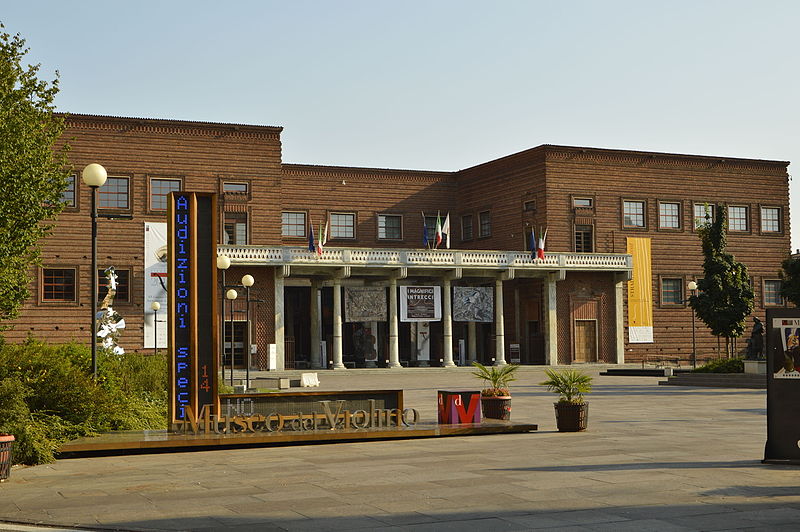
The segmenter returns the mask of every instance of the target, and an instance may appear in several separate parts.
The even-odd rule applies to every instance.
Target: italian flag
[[[537,258],[541,259],[545,259],[545,242],[547,235],[547,228],[542,232],[540,227],[540,235],[538,241]]]
[[[442,224],[440,215],[437,211],[436,234],[435,239],[435,243],[434,248],[438,248],[442,241],[443,240],[442,235],[443,230],[442,229]]]
[[[323,230],[322,224],[320,224],[320,231],[317,248],[317,253],[320,258],[322,255],[324,246],[327,242],[328,222],[326,221],[325,225]]]

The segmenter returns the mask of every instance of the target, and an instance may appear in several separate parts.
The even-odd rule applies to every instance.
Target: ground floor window
[[[51,268],[44,268],[42,271],[42,301],[72,302],[76,300],[76,272],[74,268],[65,268],[61,269]]]

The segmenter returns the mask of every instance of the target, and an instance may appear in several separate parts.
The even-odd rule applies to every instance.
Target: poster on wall
[[[387,320],[387,310],[386,291],[384,287],[344,287],[345,313],[345,322],[371,322],[376,321],[383,322]]]
[[[441,287],[437,286],[400,286],[400,320],[403,322],[417,322],[440,321],[442,316],[441,293]]]
[[[453,321],[467,322],[492,322],[494,317],[493,313],[494,305],[493,296],[495,290],[491,287],[479,287],[457,286],[453,287],[452,310],[452,317]]]
[[[781,348],[773,351],[773,378],[778,379],[796,379],[800,380],[800,319],[794,318],[772,318],[772,329],[779,331],[779,335],[781,344]]]
[[[143,307],[144,317],[144,348],[167,348],[167,326],[168,306],[167,299],[167,261],[168,257],[167,244],[167,223],[156,222],[158,223],[144,222],[144,299],[145,303]],[[158,302],[160,306],[157,327],[153,320],[157,316],[151,309],[152,302]],[[155,337],[156,329],[158,334],[158,343],[157,347]]]
[[[633,266],[632,279],[628,283],[628,343],[653,343],[653,316],[652,309],[653,305],[652,290],[651,257],[651,238],[639,238],[627,237],[627,253],[633,256]]]

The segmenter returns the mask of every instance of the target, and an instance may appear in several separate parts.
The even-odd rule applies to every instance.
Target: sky
[[[454,171],[545,143],[553,144],[793,161],[789,173],[800,164],[799,43],[800,2],[771,0],[573,1],[255,1],[110,1],[0,0],[0,20],[8,33],[21,33],[30,49],[27,62],[41,64],[43,78],[52,79],[57,69],[60,76],[59,111],[78,113],[283,126],[283,161],[297,163]],[[792,249],[800,248],[800,217],[792,219]],[[790,180],[791,208],[798,208],[800,183]]]

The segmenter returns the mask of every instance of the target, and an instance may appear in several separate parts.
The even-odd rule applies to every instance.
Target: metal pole
[[[222,330],[221,331],[221,345],[220,362],[222,383],[225,383],[225,371],[224,356],[226,352],[225,343],[225,303],[226,299],[225,295],[225,269],[222,269],[222,285],[221,290],[222,294],[221,301],[222,308],[221,319]]]
[[[251,357],[250,350],[251,352],[250,341],[250,288],[249,285],[246,289],[246,330],[247,338],[245,355],[246,365],[246,389],[249,389],[250,385],[250,371]]]
[[[696,349],[695,328],[695,312],[692,307],[692,366],[694,370],[696,367]],[[692,296],[696,295],[695,294],[695,290],[692,290]]]
[[[234,321],[233,319],[234,315],[233,300],[231,300],[230,311],[230,347],[231,345],[230,354],[230,385],[234,386],[234,326]]]
[[[155,352],[157,356],[158,354],[158,333],[157,329],[158,317],[158,310],[154,311],[154,338]]]
[[[97,186],[91,186],[91,217],[92,223],[91,236],[92,242],[91,265],[91,305],[92,309],[91,330],[91,354],[93,378],[97,379],[97,351],[96,347],[97,319],[97,303],[98,293],[97,270],[97,211],[96,200]]]

